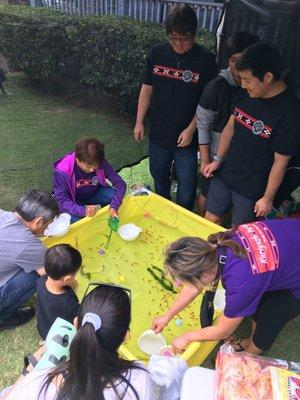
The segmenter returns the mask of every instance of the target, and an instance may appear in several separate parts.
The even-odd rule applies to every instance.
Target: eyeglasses
[[[186,43],[191,39],[192,35],[193,34],[187,34],[189,35],[175,36],[168,36],[169,41],[172,43],[176,43],[177,41],[181,43]]]
[[[132,294],[131,289],[120,286],[113,284],[105,283],[97,281],[91,281],[87,286],[86,290],[85,291],[78,311],[78,315],[79,315],[81,310],[82,304],[86,295],[96,288],[97,287],[105,287],[114,288],[125,291],[127,293],[131,304],[132,301],[130,300],[132,299],[131,292]],[[95,286],[95,288],[91,290],[89,290],[91,286]]]

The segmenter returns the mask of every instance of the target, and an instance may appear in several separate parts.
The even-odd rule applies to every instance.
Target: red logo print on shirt
[[[279,267],[279,250],[275,239],[271,231],[267,225],[262,222],[254,222],[256,223],[244,224],[239,226],[236,232],[246,250],[252,271],[253,274],[258,274],[273,271]]]
[[[244,126],[250,130],[255,135],[259,135],[259,136],[267,139],[271,136],[272,130],[272,128],[266,125],[263,121],[255,119],[255,118],[250,116],[238,107],[235,107],[234,112],[234,118],[236,122]]]
[[[80,179],[76,181],[76,187],[77,189],[82,187],[89,186],[97,186],[99,183],[98,177],[96,176],[94,176],[90,179]]]
[[[156,75],[162,76],[173,79],[181,80],[188,83],[188,82],[197,83],[198,83],[200,78],[200,74],[189,70],[184,70],[168,67],[157,65],[155,65],[153,69],[153,74]]]

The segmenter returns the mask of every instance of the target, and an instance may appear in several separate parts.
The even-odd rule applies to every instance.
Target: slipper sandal
[[[235,339],[234,339],[230,341],[229,340],[229,344],[234,345],[232,346],[236,346],[239,348],[235,349],[234,347],[234,351],[236,352],[240,352],[245,351],[245,348],[241,345],[241,341],[246,338],[237,338]]]
[[[25,376],[30,372],[27,369],[30,363],[33,367],[33,368],[37,365],[38,361],[34,355],[32,354],[28,354],[24,356],[24,366],[22,371],[22,375]]]

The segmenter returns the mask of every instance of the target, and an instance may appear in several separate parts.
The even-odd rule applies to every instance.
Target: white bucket
[[[127,223],[129,224],[122,225],[118,230],[118,232],[121,238],[126,241],[132,241],[136,239],[140,234],[142,232],[142,228],[137,226],[136,225],[132,223]]]
[[[70,221],[71,217],[70,215],[66,213],[62,213],[62,214],[55,218],[52,223],[48,225],[47,229],[44,231],[44,235],[47,236],[52,236],[59,237],[64,235],[69,231],[70,227]]]
[[[160,353],[161,349],[166,347],[167,343],[165,339],[161,334],[157,334],[152,330],[148,330],[144,332],[143,332],[138,339],[137,343],[139,348],[145,353],[149,355],[160,355]]]

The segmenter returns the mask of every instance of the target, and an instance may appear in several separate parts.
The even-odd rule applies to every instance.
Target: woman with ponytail
[[[141,364],[119,358],[118,349],[129,333],[131,310],[130,298],[127,291],[120,287],[102,284],[96,287],[83,299],[75,326],[77,325],[78,330],[70,346],[70,359],[61,362],[56,369],[33,371],[14,386],[7,399],[38,400],[149,400],[153,399],[150,376]]]
[[[165,266],[174,281],[183,286],[181,291],[174,303],[164,315],[157,317],[153,320],[152,327],[157,333],[163,330],[172,318],[192,302],[201,291],[210,286],[216,287],[216,282],[221,279],[225,292],[226,305],[224,311],[215,325],[185,333],[175,339],[172,344],[173,352],[182,353],[191,342],[228,339],[246,316],[252,316],[252,331],[250,337],[242,339],[230,340],[236,350],[259,354],[269,349],[277,336],[286,323],[300,314],[300,219],[262,221],[241,225],[235,229],[211,235],[207,241],[197,237],[184,237],[169,245],[166,251]]]

